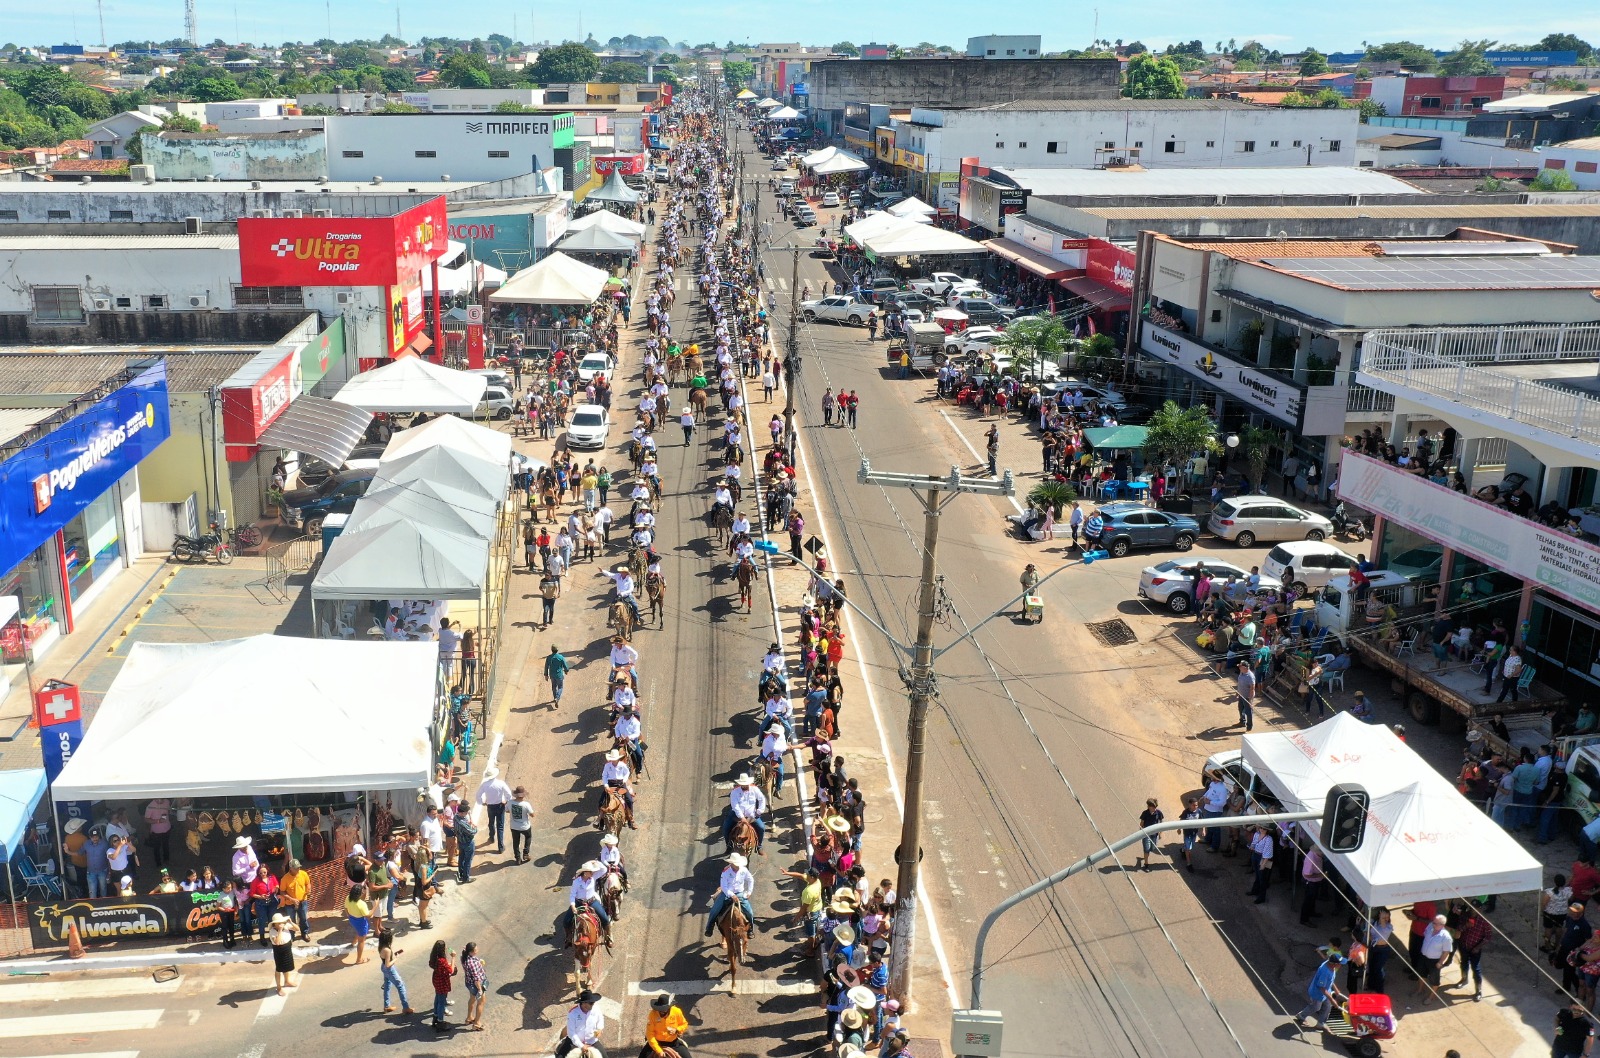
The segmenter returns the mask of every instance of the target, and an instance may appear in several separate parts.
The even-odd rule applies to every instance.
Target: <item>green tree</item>
[[[158,131],[167,132],[200,133],[203,129],[203,124],[198,120],[182,114],[173,113],[164,117]]]
[[[460,88],[490,88],[489,66],[483,55],[473,53],[457,52],[447,57],[439,69],[439,82],[449,87]]]
[[[1272,449],[1281,444],[1281,437],[1278,431],[1258,426],[1245,426],[1237,432],[1238,444],[1236,451],[1245,461],[1249,469],[1249,480],[1258,490],[1263,486],[1266,470],[1269,463]]]
[[[1136,40],[1125,45],[1122,50],[1124,55],[1131,56],[1146,53],[1150,50],[1142,41]]]
[[[1571,33],[1551,33],[1542,38],[1535,46],[1536,50],[1561,51],[1575,51],[1582,62],[1594,52],[1593,46],[1585,40]]]
[[[413,114],[422,113],[421,109],[413,105],[403,102],[390,100],[374,112],[380,114]]]
[[[739,89],[748,84],[755,76],[755,68],[753,64],[747,61],[738,60],[734,61],[725,61],[722,65],[722,72],[724,80],[730,88]]]
[[[232,78],[217,76],[204,79],[193,86],[190,93],[197,102],[216,102],[234,100],[244,97],[239,86]]]
[[[1495,41],[1486,39],[1477,41],[1467,40],[1461,41],[1457,49],[1444,56],[1440,61],[1440,72],[1448,76],[1472,76],[1489,75],[1495,73],[1495,67],[1488,60],[1485,53],[1495,46]]]
[[[604,67],[596,79],[599,83],[618,84],[633,84],[644,83],[646,78],[646,71],[644,67],[636,63],[630,62],[613,62]]]
[[[663,65],[675,65],[681,61],[679,55],[671,52],[664,52],[656,56],[656,63]]]
[[[1573,178],[1565,170],[1552,169],[1546,169],[1542,170],[1529,186],[1530,190],[1544,192],[1558,192],[1577,191],[1577,186]]]
[[[1368,98],[1356,101],[1357,108],[1360,112],[1362,121],[1366,122],[1375,117],[1387,116],[1386,106],[1380,102]]]
[[[1122,90],[1122,96],[1139,99],[1170,99],[1183,98],[1187,93],[1178,64],[1169,58],[1153,56],[1147,53],[1133,56],[1129,62]]]
[[[855,56],[859,55],[859,49],[852,42],[846,41],[841,41],[832,45],[831,49],[832,53],[849,56]]]
[[[493,112],[500,113],[528,113],[535,112],[537,108],[527,106],[512,100],[506,100],[497,104],[492,108]]]
[[[1436,69],[1440,63],[1431,49],[1411,41],[1399,41],[1367,46],[1365,57],[1368,61],[1397,63],[1405,69],[1418,72],[1430,72]]]
[[[996,343],[996,347],[1006,350],[1012,357],[1014,371],[1021,377],[1036,371],[1046,362],[1055,362],[1067,349],[1072,337],[1067,327],[1057,316],[1048,314],[1031,319],[1024,319],[1007,327]]]
[[[1288,92],[1279,100],[1279,105],[1294,108],[1304,108],[1339,109],[1352,107],[1352,101],[1329,88],[1313,93]]]
[[[1063,516],[1065,507],[1078,498],[1076,490],[1069,484],[1048,479],[1036,485],[1027,493],[1025,500],[1029,506],[1041,510],[1047,506],[1051,508],[1053,517],[1059,521]]]
[[[1328,73],[1330,68],[1326,56],[1314,49],[1309,49],[1301,56],[1300,73],[1303,77],[1315,76]]]
[[[1147,433],[1144,451],[1148,462],[1158,467],[1168,464],[1180,465],[1195,454],[1213,451],[1216,447],[1215,428],[1204,405],[1192,405],[1184,408],[1169,400],[1152,413],[1146,424]]]
[[[537,60],[529,70],[529,81],[538,84],[554,84],[588,82],[599,72],[599,60],[591,49],[576,43],[566,43],[542,50]]]
[[[385,89],[391,92],[402,92],[415,87],[415,74],[412,70],[396,67],[387,67],[381,72],[380,77]]]

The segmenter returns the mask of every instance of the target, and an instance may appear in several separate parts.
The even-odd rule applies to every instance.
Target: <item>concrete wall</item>
[[[539,114],[431,115],[344,115],[327,118],[329,177],[335,180],[362,180],[381,175],[385,180],[496,180],[519,176],[550,165],[554,149],[572,144],[574,117],[570,114],[546,113]]]
[[[210,177],[225,180],[314,180],[327,175],[326,135],[320,130],[309,130],[304,133],[245,137],[197,134],[145,136],[144,161],[154,167],[157,179],[204,180]]]
[[[170,393],[169,397],[171,436],[141,463],[138,470],[142,500],[147,503],[181,503],[192,493],[198,493],[202,521],[212,499],[212,491],[220,488],[220,507],[235,511],[222,436],[221,416],[205,393]]]
[[[279,308],[242,311],[89,312],[80,326],[36,322],[29,313],[0,312],[0,345],[19,346],[103,345],[112,344],[133,345],[259,343],[274,344],[305,315],[305,309]]]
[[[125,251],[93,250],[67,245],[59,247],[0,250],[0,313],[33,313],[33,288],[43,286],[79,288],[85,309],[93,312],[95,298],[131,298],[131,309],[141,309],[147,296],[162,295],[171,311],[189,311],[188,297],[205,294],[211,307],[232,308],[232,287],[241,280],[238,249],[202,245],[195,247],[131,247]]]
[[[813,108],[838,111],[848,102],[858,101],[899,106],[973,106],[1019,99],[1110,99],[1120,95],[1121,66],[1115,59],[1054,60],[1008,63],[992,63],[961,59],[906,59],[877,62],[853,60],[826,60],[812,63],[809,84]]]
[[[970,58],[998,60],[1037,59],[1041,53],[1041,35],[987,35],[968,38],[965,54]]]
[[[1595,302],[1588,290],[1531,290],[1491,291],[1481,290],[1351,291],[1341,290],[1261,267],[1240,264],[1232,269],[1232,287],[1241,291],[1335,323],[1366,329],[1428,325],[1594,322]],[[1213,286],[1223,286],[1213,271]]]
[[[1543,168],[1558,169],[1569,175],[1580,190],[1600,190],[1600,149],[1584,149],[1557,144],[1543,149]]]

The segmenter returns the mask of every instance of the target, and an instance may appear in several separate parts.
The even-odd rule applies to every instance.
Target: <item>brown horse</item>
[[[665,590],[664,577],[661,573],[647,573],[645,580],[646,593],[650,606],[650,620],[655,623],[659,617],[660,622],[664,627],[664,594]]]
[[[757,832],[754,826],[750,821],[743,819],[736,819],[729,833],[730,844],[733,850],[748,857],[753,854],[757,844]]]
[[[728,956],[730,983],[731,988],[736,992],[739,966],[747,951],[751,925],[746,919],[738,901],[734,899],[719,921],[719,928],[721,933],[723,946]]]
[[[689,405],[697,424],[705,422],[708,399],[706,390],[697,388],[690,391],[688,399]]]
[[[609,940],[604,938],[601,923],[591,908],[586,904],[579,904],[574,916],[573,939],[575,966],[575,981],[580,992],[588,990],[591,984],[591,970],[594,954],[603,941],[609,947]]]
[[[634,629],[633,611],[623,602],[619,600],[613,603],[610,608],[608,620],[608,628],[614,628],[624,640],[630,640]]]
[[[623,791],[618,788],[607,786],[602,788],[602,795],[596,827],[603,832],[618,836],[626,821],[626,803],[623,797]]]
[[[602,892],[602,903],[607,913],[614,921],[618,918],[623,901],[624,887],[620,873],[612,869],[604,877],[601,884]]]

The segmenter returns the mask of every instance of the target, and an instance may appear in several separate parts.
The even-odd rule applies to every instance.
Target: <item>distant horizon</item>
[[[612,36],[662,36],[674,42],[753,45],[765,42],[794,42],[826,48],[839,41],[913,46],[925,40],[963,50],[968,37],[996,33],[1039,33],[1046,52],[1087,48],[1096,39],[1143,43],[1153,51],[1198,38],[1209,51],[1219,42],[1256,40],[1269,48],[1292,54],[1313,46],[1322,52],[1357,52],[1367,43],[1409,40],[1437,50],[1452,50],[1464,38],[1530,46],[1549,33],[1571,33],[1600,46],[1600,8],[1552,16],[1531,28],[1521,16],[1487,0],[1423,0],[1402,10],[1371,0],[1354,0],[1332,9],[1290,9],[1260,0],[1242,0],[1223,16],[1177,0],[1135,0],[1117,9],[1082,8],[1037,13],[1030,26],[971,26],[956,37],[934,35],[926,27],[971,24],[970,12],[952,0],[881,0],[864,12],[852,12],[819,37],[815,12],[782,13],[731,4],[686,5],[664,20],[659,7],[634,0],[615,0],[589,11],[581,7],[554,15],[547,10],[444,11],[399,0],[377,0],[356,10],[324,0],[232,0],[227,4],[198,0],[197,21],[202,45],[215,39],[275,47],[292,38],[307,43],[327,37],[342,41],[397,35],[412,43],[425,36],[469,39],[499,32],[523,43],[581,41],[591,34],[603,46]],[[67,0],[60,4],[10,11],[0,23],[0,41],[29,46],[101,43],[100,16],[93,0]],[[104,11],[105,42],[176,39],[183,37],[183,0],[109,0]],[[915,35],[904,34],[907,25],[922,27]]]

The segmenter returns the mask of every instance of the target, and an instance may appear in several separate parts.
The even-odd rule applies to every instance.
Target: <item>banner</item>
[[[1204,381],[1208,385],[1243,403],[1263,411],[1293,429],[1300,429],[1304,402],[1304,386],[1265,372],[1180,334],[1145,321],[1142,327],[1140,348],[1146,353]]]
[[[123,898],[83,899],[31,905],[29,916],[29,928],[34,946],[40,948],[66,946],[69,925],[76,924],[79,936],[85,944],[102,943],[162,936],[189,936],[208,933],[220,924],[221,918],[216,906],[221,900],[221,893],[156,894]]]
[[[245,286],[292,286],[391,287],[448,252],[446,200],[441,196],[389,217],[242,217],[237,220],[242,281]]]
[[[1590,610],[1600,610],[1600,547],[1369,457],[1345,449],[1340,467],[1337,491],[1340,497],[1363,509],[1393,519],[1399,525]]]
[[[420,273],[411,277],[409,281],[389,287],[389,317],[388,326],[391,357],[398,356],[422,331],[425,323],[423,294]]]

